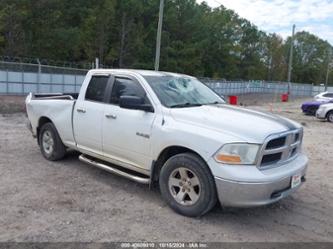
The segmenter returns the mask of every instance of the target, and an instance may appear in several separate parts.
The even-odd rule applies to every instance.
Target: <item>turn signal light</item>
[[[228,163],[241,163],[241,160],[240,156],[236,155],[229,155],[221,154],[217,154],[215,158],[216,158],[216,160],[221,162]]]

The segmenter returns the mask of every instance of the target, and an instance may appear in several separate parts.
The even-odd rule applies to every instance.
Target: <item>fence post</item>
[[[50,73],[50,92],[53,93],[53,73]]]
[[[76,94],[77,89],[76,91],[77,83],[77,76],[75,73],[74,78],[74,91]]]
[[[62,81],[62,91],[64,94],[65,90],[65,79],[64,70],[63,68]]]
[[[8,96],[9,92],[9,76],[8,67],[6,70],[6,93]]]
[[[25,69],[21,68],[21,92],[23,96],[24,94],[24,70]]]
[[[41,70],[41,64],[39,59],[37,58],[38,67],[37,82],[37,93],[40,93],[40,84]]]

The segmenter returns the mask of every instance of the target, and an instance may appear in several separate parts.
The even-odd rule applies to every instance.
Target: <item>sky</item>
[[[329,42],[333,45],[333,0],[204,0],[212,7],[217,7],[223,4],[226,8],[234,10],[240,16],[247,19],[254,24],[261,30],[268,32],[274,32],[279,34],[284,38],[291,35],[292,31],[292,25],[296,24],[296,32],[306,30]],[[200,3],[204,1],[201,0],[196,0]]]

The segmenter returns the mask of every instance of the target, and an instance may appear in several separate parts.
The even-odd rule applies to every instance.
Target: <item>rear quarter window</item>
[[[333,93],[327,93],[322,96],[326,97],[333,98]]]
[[[98,102],[103,102],[104,100],[105,92],[107,85],[107,81],[108,83],[109,76],[92,76],[92,77],[87,88],[86,94],[85,96],[85,100],[95,101]]]

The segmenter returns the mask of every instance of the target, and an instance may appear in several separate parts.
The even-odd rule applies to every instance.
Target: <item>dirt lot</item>
[[[295,194],[275,204],[261,208],[239,209],[217,207],[207,215],[199,219],[187,218],[176,214],[164,204],[157,190],[151,191],[146,187],[82,163],[77,158],[77,154],[73,153],[61,162],[51,162],[44,160],[36,143],[25,126],[26,119],[23,114],[12,114],[0,115],[0,241],[80,241],[84,242],[97,241],[210,241],[272,241],[276,242],[293,241],[333,241],[333,143],[333,125],[326,122],[321,122],[312,117],[301,115],[299,108],[300,100],[292,103],[266,105],[253,107],[257,109],[270,110],[303,123],[305,131],[304,140],[304,151],[308,154],[310,161],[306,184]]]
[[[2,114],[6,114],[24,112],[25,110],[25,105],[24,100],[25,102],[25,96],[10,96],[0,95],[0,113]]]

